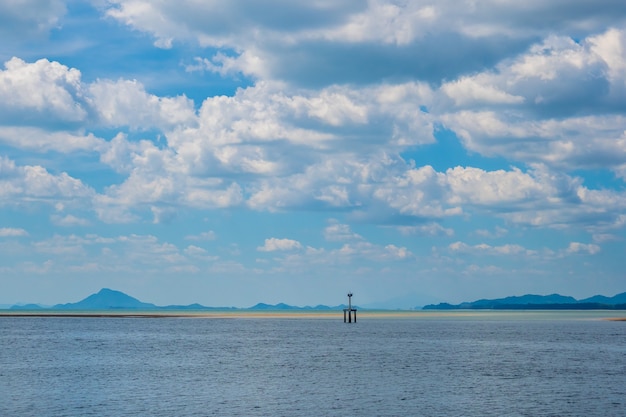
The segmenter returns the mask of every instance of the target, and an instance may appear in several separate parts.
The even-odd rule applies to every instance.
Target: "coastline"
[[[170,310],[156,311],[148,310],[58,310],[0,310],[0,318],[10,317],[41,318],[164,318],[242,319],[316,319],[341,320],[343,312],[331,310],[262,310],[214,310],[208,311]],[[358,310],[358,320],[381,319],[469,319],[510,320],[529,319],[533,320],[560,319],[626,321],[626,310],[590,310],[586,311],[576,310],[514,310],[510,311],[500,310],[460,310],[448,311],[426,310]]]

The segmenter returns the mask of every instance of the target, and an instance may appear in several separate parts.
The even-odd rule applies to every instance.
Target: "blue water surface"
[[[0,416],[441,416],[626,416],[626,323],[567,316],[567,312],[552,315],[545,320],[525,319],[521,311],[518,316],[439,317],[424,319],[360,319],[356,324],[343,324],[342,319],[230,318],[110,318],[0,317]]]

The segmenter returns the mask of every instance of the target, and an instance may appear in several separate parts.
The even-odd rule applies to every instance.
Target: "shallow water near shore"
[[[186,317],[133,318],[113,317],[0,317],[0,415],[31,416],[208,416],[213,415],[282,416],[461,416],[622,416],[626,414],[626,323],[602,319],[625,316],[623,312],[465,312],[424,314],[420,312],[367,314],[360,312],[357,324],[344,324],[340,315],[230,315],[191,320]]]

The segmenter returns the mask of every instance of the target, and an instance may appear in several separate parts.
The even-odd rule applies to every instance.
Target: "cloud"
[[[522,255],[531,256],[537,254],[537,251],[527,249],[520,245],[516,244],[508,244],[497,246],[492,246],[484,243],[473,245],[469,245],[463,242],[458,241],[449,245],[450,250],[455,253],[460,253],[478,255],[482,254],[489,255],[498,255],[513,256]]]
[[[25,123],[34,120],[33,113],[37,114],[37,119],[43,119],[49,122],[58,119],[69,123],[83,121],[87,116],[87,111],[82,103],[83,97],[80,79],[82,74],[76,69],[71,69],[57,62],[51,62],[46,59],[41,59],[33,63],[28,63],[18,58],[14,57],[5,63],[5,70],[0,71],[0,109],[2,113],[0,120],[4,122],[10,121],[13,123],[21,121]]]
[[[308,246],[302,251],[289,252],[280,257],[272,258],[272,271],[276,273],[297,272],[304,273],[310,271],[311,265],[315,265],[316,270],[320,271],[326,268],[350,267],[357,265],[359,269],[377,268],[390,262],[394,264],[412,261],[416,257],[408,248],[392,244],[382,245],[374,244],[361,239],[342,244],[339,248],[330,249],[321,247],[317,248]]]
[[[586,244],[578,242],[570,242],[570,243],[565,253],[571,254],[580,253],[587,253],[591,255],[596,255],[601,249],[599,245],[593,244]]]
[[[391,244],[385,246],[386,255],[393,259],[397,259],[399,260],[406,259],[414,255],[405,247],[401,247]]]
[[[257,248],[257,250],[263,252],[286,251],[301,249],[302,245],[296,240],[286,239],[270,238],[265,240],[265,244]]]
[[[571,33],[580,39],[607,26],[623,27],[624,6],[615,0],[605,0],[595,3],[593,9],[585,1],[546,3],[534,1],[521,7],[493,0],[460,5],[455,1],[443,1],[433,4],[425,1],[399,2],[379,1],[330,3],[326,2],[287,4],[281,0],[269,1],[261,11],[253,1],[235,1],[227,6],[187,1],[173,5],[144,1],[116,0],[107,8],[107,15],[137,30],[150,34],[158,47],[171,48],[176,42],[191,43],[219,49],[212,58],[199,58],[204,67],[227,75],[235,71],[260,79],[282,80],[297,85],[321,87],[333,84],[362,83],[377,83],[381,80],[417,78],[436,82],[478,72],[524,50],[539,38],[555,33]]]
[[[411,259],[414,255],[405,247],[400,247],[393,244],[389,244],[384,246],[371,243],[371,242],[360,241],[360,242],[347,243],[343,245],[338,249],[333,249],[322,255],[327,259],[323,262],[342,264],[351,263],[356,260],[364,263],[368,263],[372,261],[376,262],[399,261]]]
[[[491,238],[499,238],[505,236],[508,232],[508,230],[499,226],[496,226],[494,231],[492,231],[484,229],[479,229],[475,231],[475,234],[482,237]]]
[[[500,156],[528,163],[541,163],[559,169],[569,170],[606,168],[615,170],[618,175],[626,153],[626,138],[624,132],[626,120],[622,115],[612,115],[577,117],[561,120],[552,119],[541,121],[523,120],[517,117],[513,119],[507,117],[505,113],[499,114],[492,112],[460,112],[443,118],[449,127],[458,132],[465,146],[472,151],[489,156]]]
[[[208,251],[203,248],[193,245],[188,245],[184,250],[184,254],[190,257],[191,261],[198,260],[203,262],[210,262],[212,266],[212,264],[220,259],[218,256],[210,255]],[[194,273],[200,272],[200,268],[194,265]]]
[[[65,1],[59,0],[51,0],[43,3],[37,0],[23,0],[19,1],[10,1],[0,3],[0,34],[5,41],[12,41],[18,40],[23,41],[24,38],[35,38],[58,26],[59,22],[66,12]]]
[[[612,28],[576,41],[568,36],[548,36],[543,42],[532,45],[527,52],[500,62],[495,69],[445,83],[440,90],[452,99],[457,109],[447,107],[441,118],[445,125],[456,132],[467,149],[488,156],[498,156],[527,163],[542,163],[555,168],[570,170],[608,168],[619,174],[626,153],[625,136],[626,121],[620,111],[626,104],[626,31]],[[484,95],[491,90],[490,98]]]
[[[502,276],[504,274],[510,274],[511,271],[498,266],[492,265],[481,266],[474,264],[470,264],[461,272],[465,275],[472,275],[474,276],[479,275],[483,276],[488,275]]]
[[[13,160],[0,156],[0,196],[5,205],[16,204],[21,201],[36,201],[56,203],[60,200],[79,200],[88,201],[94,196],[94,191],[79,180],[64,173],[57,175],[50,174],[47,170],[40,166],[17,166]]]
[[[165,203],[179,206],[197,208],[225,208],[237,206],[242,202],[242,189],[237,183],[223,184],[219,181],[212,181],[200,180],[177,175],[161,176],[151,173],[136,172],[132,174],[125,182],[118,186],[111,186],[106,189],[104,194],[96,195],[93,200],[94,207],[100,219],[106,222],[127,222],[137,218],[137,214],[150,209],[157,223],[170,218],[176,213],[170,209],[163,211],[159,209],[153,211],[151,207],[156,203]]]
[[[539,256],[545,260],[553,260],[558,257],[562,257],[577,254],[586,254],[595,255],[601,251],[600,245],[594,244],[588,244],[577,242],[570,242],[566,249],[562,249],[556,252],[546,248],[539,250],[534,250],[528,249],[518,244],[507,244],[498,246],[494,246],[483,243],[473,245],[469,245],[460,241],[449,244],[448,248],[452,253],[476,256],[516,256],[535,257]]]
[[[460,207],[447,207],[444,200],[446,189],[446,175],[436,172],[430,165],[418,168],[409,169],[400,176],[385,178],[384,182],[377,185],[373,193],[375,199],[385,203],[391,208],[402,214],[426,219],[439,218],[452,215],[458,215],[462,211]]]
[[[331,208],[325,199],[320,198],[320,192],[335,187],[342,190],[342,200],[337,200],[337,206],[349,209],[366,217],[368,213],[386,221],[396,216],[404,216],[404,223],[426,220],[430,222],[442,218],[480,213],[494,215],[518,224],[525,224],[537,227],[589,226],[595,224],[617,225],[619,215],[626,205],[626,197],[618,191],[590,189],[584,186],[581,178],[569,176],[541,165],[535,165],[525,172],[519,169],[489,171],[479,168],[458,166],[439,173],[430,166],[412,168],[399,160],[372,160],[362,164],[355,164],[330,157],[321,165],[312,165],[305,173],[261,181],[261,188],[252,192],[246,204],[255,209],[283,210],[300,207],[312,207]]]
[[[438,223],[431,222],[427,224],[415,226],[396,226],[402,235],[412,235],[435,236],[454,236],[454,229],[444,227]]]
[[[103,193],[95,198],[96,208],[103,213],[110,207],[116,207],[120,214],[143,206],[164,203],[200,208],[230,207],[240,204],[242,200],[242,189],[237,183],[216,178],[208,178],[189,175],[188,168],[181,163],[180,156],[170,148],[162,149],[150,141],[129,142],[123,135],[118,135],[110,143],[109,148],[101,155],[101,160],[121,172],[131,172],[122,184],[109,186]],[[160,207],[152,214],[165,213]],[[169,214],[173,213],[171,209],[166,209]],[[122,215],[122,220],[128,216]]]
[[[211,255],[203,248],[193,245],[182,248],[151,235],[142,235],[132,234],[109,237],[92,234],[81,236],[73,234],[69,235],[56,234],[49,238],[31,242],[28,246],[13,246],[13,252],[19,258],[28,253],[33,259],[54,256],[57,261],[54,265],[54,272],[81,273],[88,271],[100,273],[114,273],[138,274],[142,275],[149,271],[154,274],[161,274],[175,271],[191,273],[196,273],[207,270],[219,257]],[[14,264],[6,271],[18,272],[32,268],[27,265]]]
[[[485,85],[488,83],[481,80],[479,75],[475,77],[464,77],[449,83],[444,84],[440,89],[453,100],[456,106],[463,106],[472,103],[505,104],[518,104],[524,102],[524,97],[510,94],[503,91],[491,85]]]
[[[38,274],[43,275],[51,273],[58,266],[51,260],[45,260],[44,262],[38,263],[27,261],[29,262],[25,262],[18,266],[17,270],[25,273],[32,274]]]
[[[451,194],[450,203],[456,204],[465,202],[480,205],[501,204],[523,202],[529,200],[535,200],[548,191],[545,187],[528,173],[523,173],[515,167],[512,171],[499,170],[495,171],[486,171],[482,169],[469,167],[465,168],[456,167],[447,170],[445,177],[450,188]]]
[[[327,241],[342,241],[359,240],[364,239],[360,235],[352,232],[349,225],[339,223],[335,220],[330,220],[329,223],[330,223],[324,230],[324,236]]]
[[[54,151],[69,154],[80,151],[88,151],[95,152],[106,147],[104,140],[97,137],[91,133],[85,134],[78,134],[73,132],[63,131],[51,131],[37,127],[28,127],[0,126],[0,141],[14,148],[35,152],[42,153],[49,151]]]
[[[33,250],[37,253],[48,255],[53,255],[57,257],[76,258],[84,256],[86,252],[84,245],[84,241],[77,236],[73,235],[68,236],[54,235],[53,237],[45,240],[37,241],[32,243]]]
[[[136,1],[114,0],[107,11],[107,15],[135,28],[152,34],[156,39],[155,44],[160,47],[170,48],[175,40],[181,41],[194,40],[204,46],[231,46],[235,44],[252,42],[257,37],[264,39],[271,37],[323,27],[334,22],[341,22],[352,11],[362,9],[364,5],[360,2],[353,0],[339,4],[324,1],[317,3],[295,3],[282,0],[273,0],[263,5],[248,1],[235,1],[219,6],[214,4],[185,1],[175,6],[165,3],[156,3],[144,1]]]
[[[151,210],[153,214],[153,223],[157,224],[170,223],[177,217],[177,211],[172,208],[165,208],[152,206]]]
[[[215,240],[217,239],[217,235],[214,231],[210,230],[196,235],[189,235],[184,238],[188,240],[201,241],[210,241]]]
[[[119,245],[115,252],[115,257],[120,257],[129,268],[136,269],[131,265],[134,263],[141,265],[151,265],[155,267],[161,265],[168,267],[174,265],[185,264],[186,260],[177,246],[168,242],[162,242],[156,237],[152,235],[144,235],[130,234],[116,237],[116,244]]]
[[[51,219],[53,223],[59,226],[71,227],[76,226],[86,226],[91,223],[86,219],[78,217],[71,215],[62,216],[58,215],[52,215]]]
[[[36,125],[49,128],[73,128],[81,125],[115,127],[125,127],[135,130],[171,129],[180,125],[193,126],[196,121],[194,102],[184,96],[170,97],[160,97],[146,92],[142,84],[134,80],[115,80],[99,79],[92,83],[83,83],[80,71],[57,62],[42,59],[29,64],[16,56],[5,62],[5,70],[0,70],[0,121],[14,125]]]
[[[0,198],[11,230],[40,218],[36,240],[8,234],[0,244],[7,260],[2,270],[49,271],[50,276],[67,274],[120,277],[156,277],[160,286],[169,278],[223,273],[245,281],[254,276],[310,277],[311,288],[335,277],[364,287],[420,291],[440,287],[461,289],[453,278],[466,274],[496,292],[515,282],[530,286],[534,276],[546,281],[538,286],[549,291],[559,278],[543,279],[569,269],[589,289],[588,273],[599,265],[605,283],[617,276],[611,261],[624,237],[626,196],[623,185],[626,178],[626,5],[620,0],[485,1],[365,0],[299,2],[235,0],[222,4],[184,0],[174,3],[139,0],[97,1],[78,9],[53,0],[41,5],[27,0],[0,4],[0,34],[4,40],[0,76]],[[241,238],[232,227],[253,219],[274,225],[273,239],[248,229],[255,246],[228,244]],[[108,223],[124,223],[125,236],[102,234]],[[86,226],[97,235],[65,235]],[[299,220],[308,230],[285,230]],[[219,281],[218,293],[227,293],[229,283]]]
[[[204,255],[208,252],[204,249],[193,245],[189,245],[185,250],[185,253],[195,256],[202,255]]]
[[[0,228],[0,237],[21,237],[28,236],[29,234],[26,230],[19,228],[8,228],[4,227],[6,228]]]
[[[617,241],[621,240],[619,237],[613,234],[607,233],[598,233],[592,235],[593,241],[597,243],[609,242],[613,241]]]
[[[265,83],[239,90],[234,97],[207,98],[197,114],[185,98],[164,99],[148,94],[139,83],[100,81],[80,90],[92,91],[91,109],[102,115],[98,118],[111,126],[124,125],[130,129],[142,129],[155,124],[165,130],[166,144],[162,145],[149,140],[132,141],[122,132],[106,143],[92,135],[39,135],[37,130],[11,131],[4,135],[15,146],[70,151],[90,148],[100,152],[102,162],[118,172],[130,174],[122,183],[110,186],[94,199],[96,212],[107,221],[129,221],[146,206],[160,203],[209,208],[245,205],[253,209],[275,211],[303,207],[366,209],[382,207],[386,213],[432,220],[498,205],[515,221],[541,225],[551,225],[553,215],[528,219],[525,206],[555,197],[564,202],[581,201],[578,191],[587,197],[599,194],[580,186],[576,179],[560,174],[558,185],[541,173],[540,164],[525,174],[518,169],[491,171],[468,167],[436,172],[431,166],[413,167],[397,155],[406,147],[432,143],[437,114],[423,112],[421,102],[437,108],[437,92],[420,83],[411,83],[360,88],[330,87],[318,92],[301,90],[296,94],[285,93],[278,84]],[[581,132],[612,131],[605,126],[615,126],[614,133],[620,140],[598,139],[589,146],[589,151],[553,140],[554,152],[522,151],[538,141],[519,142],[531,133],[496,119],[502,113],[463,111],[441,115],[442,119],[458,131],[467,147],[488,155],[496,151],[531,163],[534,158],[557,169],[558,161],[550,156],[558,150],[561,159],[595,154],[598,165],[610,158],[620,162],[619,146],[623,140],[623,120],[617,115],[602,121],[591,118],[538,122],[534,135],[558,137],[558,132],[581,125]],[[518,134],[520,141],[502,141],[475,146],[466,119],[478,124],[492,136]],[[26,132],[39,138],[31,144],[16,136]],[[620,197],[604,193],[620,207]],[[377,126],[377,131],[366,133],[370,126]],[[488,80],[477,76],[473,83]],[[508,143],[518,147],[510,152]],[[381,144],[388,151],[380,152]]]
[[[144,86],[136,81],[124,80],[113,81],[107,80],[99,80],[87,86],[88,92],[93,104],[93,109],[97,114],[99,122],[107,126],[115,127],[124,126],[134,129],[143,130],[160,129],[167,130],[179,125],[194,126],[196,116],[193,102],[184,96],[172,97],[159,97],[146,92]]]

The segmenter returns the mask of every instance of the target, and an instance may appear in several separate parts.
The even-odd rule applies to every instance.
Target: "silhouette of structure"
[[[357,319],[357,309],[353,308],[352,309],[351,301],[351,297],[354,295],[350,292],[346,295],[348,295],[348,308],[344,308],[343,311],[344,319],[344,323],[352,323],[352,322],[356,323]]]

